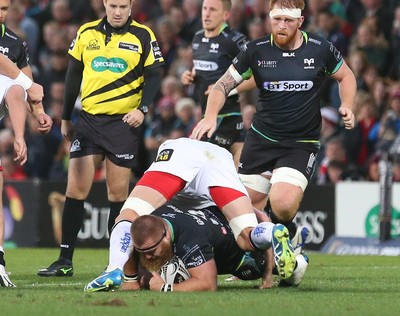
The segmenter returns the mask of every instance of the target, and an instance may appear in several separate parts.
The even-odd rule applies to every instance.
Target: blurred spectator
[[[182,7],[178,6],[173,6],[175,7],[172,7],[168,16],[169,19],[174,22],[175,30],[176,33],[179,39],[183,42],[184,42],[191,43],[185,39],[187,38],[185,27],[186,15]]]
[[[374,125],[369,133],[369,137],[370,141],[375,142],[377,151],[387,151],[395,139],[400,133],[400,87],[395,86],[391,93],[389,100],[389,107],[384,113],[381,120]]]
[[[377,109],[371,94],[363,91],[358,91],[355,100],[353,110],[355,117],[355,127],[351,130],[346,130],[343,134],[344,140],[344,144],[346,151],[346,156],[350,165],[357,169],[361,173],[365,173],[364,169],[368,159],[374,150],[374,144],[370,142],[368,136],[371,129],[377,121]]]
[[[70,142],[65,139],[63,139],[59,145],[57,152],[54,157],[54,160],[49,170],[49,175],[48,177],[49,181],[65,181],[67,180],[68,170],[69,158]]]
[[[264,21],[266,17],[269,13],[269,0],[252,0],[251,2],[250,0],[249,10],[249,14],[252,18],[253,19],[258,19]]]
[[[380,175],[379,166],[380,155],[378,154],[373,154],[368,160],[367,164],[367,168],[365,177],[364,177],[366,181],[379,182]]]
[[[3,171],[2,172],[4,181],[22,181],[27,179],[27,175],[24,172],[21,166],[16,162],[14,160],[13,154],[5,154],[7,155],[2,155],[1,159]]]
[[[173,100],[167,97],[163,97],[158,103],[156,108],[156,112],[153,118],[150,122],[145,132],[144,139],[145,146],[149,153],[148,161],[149,165],[155,159],[157,151],[159,147],[165,140],[169,139],[175,123],[176,117],[175,118],[174,105],[175,107]]]
[[[73,15],[69,1],[70,0],[52,0],[51,3],[51,19],[55,21],[63,28],[67,27],[68,25],[72,20]]]
[[[14,143],[14,137],[12,129],[6,127],[0,130],[0,156],[2,157],[7,154],[12,154],[14,149],[13,145]],[[9,118],[7,116],[8,120],[9,122]]]
[[[393,181],[396,182],[400,182],[400,154],[395,154],[393,158]]]
[[[324,152],[326,145],[331,139],[336,137],[340,134],[339,123],[339,115],[337,109],[332,107],[322,107],[321,110],[322,125],[321,125],[320,148],[319,152],[316,158],[315,166],[316,174],[319,169],[325,156]]]
[[[182,0],[182,7],[186,16],[185,22],[182,30],[180,34],[181,39],[187,42],[192,42],[193,37],[196,32],[202,29],[201,14],[202,0]]]
[[[389,52],[389,48],[388,43],[383,37],[379,36],[379,30],[375,24],[372,18],[367,18],[358,28],[356,34],[352,41],[350,48],[350,51],[359,50],[365,52],[369,64],[376,66],[380,75],[384,75],[387,69],[388,64]]]
[[[316,33],[317,33],[318,25],[318,14],[324,10],[328,10],[329,8],[329,0],[307,0],[307,4],[304,12],[305,20],[304,29],[309,32]]]
[[[374,84],[380,77],[377,65],[369,64],[365,70],[365,71],[363,74],[363,81],[365,85],[365,89],[366,91],[371,93],[373,89]]]
[[[30,60],[31,66],[36,66],[38,61],[37,55],[38,53],[38,44],[41,31],[36,21],[29,17],[25,15],[25,9],[23,5],[19,2],[13,1],[9,9],[7,17],[7,27],[14,31],[18,35],[26,41],[28,45],[29,50]]]
[[[176,102],[175,109],[175,113],[176,119],[174,123],[173,129],[170,135],[170,138],[175,139],[181,137],[189,137],[191,133],[195,123],[194,115],[194,111],[196,104],[192,98],[185,97],[180,99]]]
[[[183,72],[189,69],[192,69],[193,65],[193,61],[192,50],[190,43],[182,41],[181,41],[178,46],[177,50],[177,54],[175,59],[169,67],[168,76],[172,76],[177,78],[181,78]],[[189,95],[193,93],[188,91],[187,91],[188,96]]]
[[[43,86],[45,95],[49,95],[50,91],[51,83],[57,81],[63,81],[65,78],[68,65],[68,61],[67,50],[58,50],[56,51],[51,51],[49,56],[48,63],[48,68],[43,71],[41,76],[38,80]]]
[[[366,54],[363,51],[359,50],[355,50],[351,51],[348,57],[349,62],[349,66],[353,72],[356,78],[357,85],[357,89],[359,89],[368,90],[368,89],[365,82],[364,81],[364,74],[368,66],[368,62]]]
[[[95,0],[89,0],[91,9],[92,12],[91,12],[89,17],[88,18],[89,21],[103,18],[106,15],[104,6],[103,1]]]
[[[55,136],[51,133],[44,135],[38,132],[38,122],[36,118],[30,115],[27,118],[27,123],[28,127],[26,133],[26,140],[28,156],[29,158],[23,168],[24,174],[30,178],[43,179],[48,179],[49,171],[53,162],[53,158],[57,151],[61,139]]]
[[[388,4],[386,0],[360,0],[362,6],[358,12],[353,12],[354,16],[355,27],[358,28],[364,19],[368,17],[374,16],[376,19],[378,24],[378,28],[383,31],[386,40],[390,40],[390,34],[392,25],[393,17],[393,8]]]
[[[232,30],[236,30],[245,35],[248,35],[248,31],[246,23],[246,6],[245,1],[239,0],[232,0],[232,8],[231,8],[229,17],[227,22]]]
[[[387,108],[387,101],[388,96],[387,89],[387,84],[383,78],[379,77],[373,84],[372,88],[372,92],[371,92],[375,103],[377,112],[376,114],[377,120],[380,120],[384,112]]]
[[[175,26],[173,21],[166,17],[165,17],[158,20],[155,31],[155,34],[165,62],[164,70],[164,74],[167,74],[171,65],[175,59],[177,55],[178,45],[178,39]]]
[[[161,0],[157,1],[157,6],[153,6],[151,11],[150,14],[150,19],[155,20],[166,17],[169,15],[172,8],[177,5],[177,1],[175,0]]]
[[[314,32],[319,35],[323,37],[329,41],[341,52],[343,56],[347,56],[348,42],[346,37],[340,29],[339,18],[333,14],[330,10],[326,9],[319,12],[316,18],[316,28]]]
[[[326,183],[324,184],[336,184],[341,181],[345,179],[346,175],[347,165],[345,162],[336,160],[331,160],[333,161],[329,161],[327,168]]]
[[[163,78],[160,91],[163,97],[166,97],[172,100],[173,104],[175,104],[177,100],[184,96],[183,89],[179,79],[177,77],[171,76],[167,76]]]
[[[267,34],[265,27],[265,25],[264,20],[258,17],[254,18],[253,18],[248,25],[248,37],[250,41],[266,36]]]
[[[316,184],[327,184],[330,180],[328,176],[328,166],[331,161],[336,161],[341,162],[347,164],[347,160],[342,138],[338,136],[330,139],[326,144],[325,148],[323,153],[324,157],[318,170],[317,170],[317,175]]]

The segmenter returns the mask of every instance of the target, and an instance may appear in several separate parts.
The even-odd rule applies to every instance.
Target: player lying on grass
[[[217,287],[217,275],[230,274],[242,280],[250,280],[263,279],[259,289],[271,288],[273,284],[272,270],[274,265],[271,248],[264,252],[246,252],[237,245],[232,231],[226,219],[217,207],[210,207],[199,210],[192,210],[185,207],[178,207],[166,204],[149,215],[142,216],[135,220],[131,227],[131,233],[134,244],[134,250],[124,269],[125,281],[122,285],[121,290],[137,290],[144,287],[154,291],[215,291]],[[287,279],[285,284],[298,285],[302,279],[308,264],[304,256],[300,254],[297,258],[297,267],[291,277]],[[157,271],[175,256],[182,260],[182,266],[174,265],[172,275],[163,272],[164,281]],[[149,279],[148,273],[141,277],[137,266],[138,260],[145,269],[153,272]],[[268,217],[264,212],[255,211],[259,221],[269,221]],[[179,283],[176,282],[179,276],[186,276],[186,269],[190,277],[182,278]],[[166,280],[168,274],[170,281]],[[177,271],[178,277],[174,277]]]
[[[186,201],[191,209],[198,209],[213,205],[217,205],[227,220],[231,228],[238,246],[245,251],[265,250],[272,246],[274,251],[274,259],[280,276],[285,279],[290,278],[296,266],[296,259],[290,242],[287,228],[280,224],[275,225],[270,222],[258,223],[256,216],[246,190],[239,178],[235,168],[232,155],[225,149],[213,144],[186,138],[165,141],[160,147],[156,159],[135,186],[117,218],[110,237],[109,264],[105,272],[91,282],[85,287],[85,291],[93,292],[119,286],[122,282],[123,267],[129,257],[132,244],[130,229],[132,222],[142,215],[148,215],[177,195],[181,200]]]

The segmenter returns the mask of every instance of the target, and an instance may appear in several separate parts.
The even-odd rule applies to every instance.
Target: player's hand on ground
[[[28,98],[29,102],[35,104],[41,102],[44,96],[43,87],[40,85],[36,83],[33,83],[31,87],[27,90]]]
[[[25,142],[24,139],[15,139],[14,144],[14,148],[16,155],[14,159],[15,162],[19,162],[20,166],[24,165],[27,160],[27,147]]]
[[[39,124],[38,131],[39,132],[43,134],[48,134],[52,128],[53,122],[50,116],[45,113],[41,113],[37,115],[37,120]]]
[[[149,286],[150,290],[155,291],[160,291],[161,288],[164,283],[160,276],[157,272],[152,272],[152,277],[149,281]]]
[[[191,71],[187,70],[182,74],[181,79],[182,84],[187,85],[193,84],[195,79],[195,71],[194,69]]]
[[[212,135],[215,131],[217,126],[216,121],[217,120],[207,120],[206,118],[202,118],[204,119],[200,120],[193,130],[191,135],[190,138],[199,140],[206,135],[209,139]]]
[[[269,289],[273,287],[273,279],[272,275],[268,277],[262,279],[262,283],[259,287],[259,289]]]
[[[71,121],[69,120],[62,120],[61,125],[61,132],[63,136],[66,140],[71,141],[73,136],[74,131],[74,127]]]
[[[355,117],[352,111],[349,109],[343,106],[341,106],[338,111],[339,111],[340,116],[341,115],[346,129],[350,129],[354,128],[355,121]]]
[[[139,110],[137,109],[132,111],[131,111],[125,115],[124,116],[122,119],[124,122],[128,124],[132,127],[136,128],[140,126],[143,123],[145,115]]]
[[[138,281],[134,282],[125,282],[127,281],[123,282],[121,286],[120,285],[120,290],[125,291],[131,291],[140,290],[140,283]]]

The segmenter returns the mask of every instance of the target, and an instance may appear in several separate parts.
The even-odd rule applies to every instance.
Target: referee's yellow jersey
[[[88,23],[81,26],[69,49],[69,53],[73,58],[84,63],[81,100],[83,110],[91,114],[124,114],[138,107],[141,100],[144,81],[143,72],[145,68],[162,66],[164,60],[154,34],[149,28],[133,20],[115,33],[108,33],[105,28],[106,18]]]

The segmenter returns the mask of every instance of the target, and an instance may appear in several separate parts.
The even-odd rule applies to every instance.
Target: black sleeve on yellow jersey
[[[70,120],[73,109],[80,90],[83,74],[84,65],[81,61],[71,58],[68,68],[65,81],[65,85],[64,102],[65,102],[62,117],[63,120]]]
[[[143,74],[144,78],[144,84],[142,98],[141,103],[138,108],[145,106],[149,106],[153,101],[156,95],[160,88],[161,78],[162,77],[161,72],[161,68],[159,67],[153,68],[155,67],[148,69],[146,67]]]

